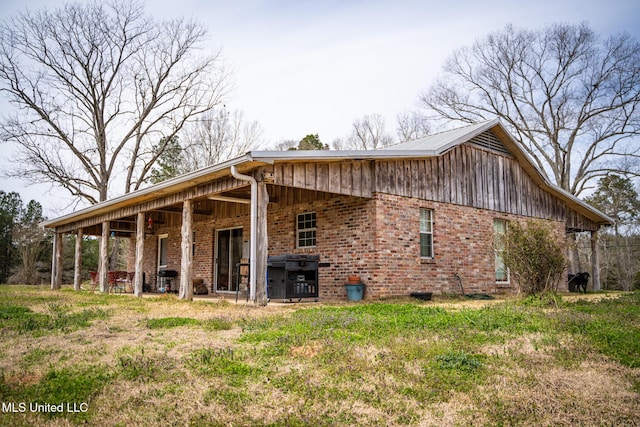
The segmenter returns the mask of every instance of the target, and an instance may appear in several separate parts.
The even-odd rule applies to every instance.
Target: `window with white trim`
[[[168,253],[168,234],[163,234],[158,236],[158,270],[167,269]]]
[[[297,248],[310,248],[316,246],[316,212],[305,212],[297,215],[296,228]]]
[[[495,267],[495,279],[497,283],[507,284],[510,283],[510,272],[504,262],[504,257],[505,249],[502,237],[503,237],[506,232],[508,227],[508,223],[506,220],[498,219],[494,219],[494,237]]]
[[[421,258],[434,258],[433,237],[433,209],[420,209],[420,254]]]

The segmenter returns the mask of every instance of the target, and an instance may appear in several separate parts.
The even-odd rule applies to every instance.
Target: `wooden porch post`
[[[183,299],[189,301],[193,300],[192,264],[193,227],[193,204],[191,200],[186,200],[183,202],[182,223],[182,227],[181,232],[182,236],[181,247],[181,261],[180,284],[179,299]]]
[[[83,229],[79,228],[76,232],[76,236],[74,260],[74,290],[78,291],[81,289],[82,275],[82,251]]]
[[[99,283],[100,291],[104,293],[109,293],[108,274],[108,251],[109,233],[110,229],[108,220],[104,222],[102,222],[102,232],[100,240],[99,255],[99,266],[98,264]]]
[[[61,289],[62,281],[62,257],[63,249],[62,234],[55,230],[54,234],[53,247],[52,267],[51,288],[53,290],[57,290]]]
[[[136,230],[135,266],[134,283],[134,295],[138,297],[142,297],[143,291],[144,246],[145,230],[145,213],[143,212],[137,213]]]
[[[256,227],[257,241],[255,271],[256,279],[256,303],[263,306],[267,305],[267,283],[266,279],[267,267],[268,238],[267,227],[267,208],[269,201],[269,197],[265,181],[258,181],[257,186],[257,227]]]
[[[592,273],[592,282],[593,290],[596,292],[601,290],[600,270],[599,253],[599,235],[598,231],[591,231],[591,251]]]
[[[578,244],[579,244],[577,232],[572,232],[567,235],[568,250],[569,266],[569,272],[574,273],[581,272],[578,249]]]

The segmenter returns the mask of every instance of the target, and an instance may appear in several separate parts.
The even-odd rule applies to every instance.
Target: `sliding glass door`
[[[216,269],[214,278],[215,284],[215,290],[219,292],[235,292],[237,287],[237,264],[241,261],[243,247],[242,228],[231,228],[233,229],[216,230],[216,252],[215,259]]]

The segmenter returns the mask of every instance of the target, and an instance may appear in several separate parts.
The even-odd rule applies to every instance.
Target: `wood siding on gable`
[[[372,197],[371,180],[371,167],[369,161],[357,161],[329,162],[278,163],[273,166],[274,177],[274,184],[311,190],[368,198]]]
[[[275,198],[287,204],[306,199],[300,190],[306,190],[370,198],[374,192],[378,192],[466,206],[525,216],[565,221],[568,229],[597,230],[600,226],[567,206],[562,200],[541,188],[520,165],[514,157],[480,147],[475,144],[461,144],[441,156],[419,159],[361,161],[277,163],[273,166],[274,184],[282,187]]]
[[[568,231],[597,231],[601,228],[597,223],[585,217],[572,209],[568,208],[567,211],[566,223],[566,227]]]
[[[542,189],[533,181],[514,159],[485,150],[463,144],[438,157],[416,160],[378,161],[375,168],[375,187],[373,191],[467,206],[526,216],[562,220],[566,220],[567,208],[560,200]]]

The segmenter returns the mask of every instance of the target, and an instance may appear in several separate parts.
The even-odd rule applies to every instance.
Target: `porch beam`
[[[56,229],[54,233],[53,240],[53,250],[52,265],[51,288],[53,290],[57,290],[61,289],[62,281],[62,257],[63,249],[62,234]]]
[[[250,204],[252,200],[244,198],[227,196],[221,195],[210,195],[212,196],[208,196],[208,199],[216,201],[224,201],[234,203],[246,204]]]
[[[59,232],[70,232],[75,230],[80,227],[87,227],[98,224],[104,221],[116,220],[133,216],[140,212],[158,211],[180,203],[186,200],[190,200],[240,188],[247,185],[243,182],[231,177],[223,177],[193,187],[187,188],[176,193],[164,195],[157,194],[158,198],[150,198],[153,196],[142,196],[138,197],[138,202],[130,206],[124,206],[120,207],[114,206],[112,211],[100,211],[93,214],[86,214],[82,219],[65,224],[58,227]]]
[[[181,249],[181,260],[180,283],[179,299],[190,301],[194,300],[193,299],[192,262],[193,228],[193,217],[194,209],[192,200],[186,200],[183,202],[181,238],[182,236]]]
[[[135,229],[131,228],[124,228],[112,227],[111,226],[110,231],[114,232],[133,233],[136,231]]]
[[[103,221],[102,226],[99,250],[98,280],[100,291],[104,293],[108,293],[109,289],[108,278],[108,271],[109,267],[108,262],[108,255],[109,231],[109,221]]]
[[[593,291],[597,292],[601,290],[600,270],[599,251],[599,231],[591,231],[591,252],[592,274],[592,281]]]
[[[256,295],[256,302],[258,305],[267,306],[267,283],[266,279],[267,267],[268,238],[267,221],[267,209],[269,202],[269,196],[267,190],[266,183],[263,179],[257,182],[257,199],[256,237],[257,241],[256,250],[255,277]]]
[[[144,212],[139,212],[137,216],[136,243],[135,252],[135,262],[134,285],[134,295],[141,298],[143,294],[143,282],[144,248],[145,228],[146,224]]]
[[[178,214],[182,213],[182,209],[178,207],[175,208],[171,207],[167,207],[163,208],[155,209],[155,211],[169,213]],[[211,210],[203,209],[195,209],[194,207],[194,214],[199,215],[209,216],[213,213],[212,212]]]
[[[79,228],[76,232],[75,250],[74,259],[74,290],[78,291],[81,290],[82,274],[82,249],[83,233],[83,229]]]

